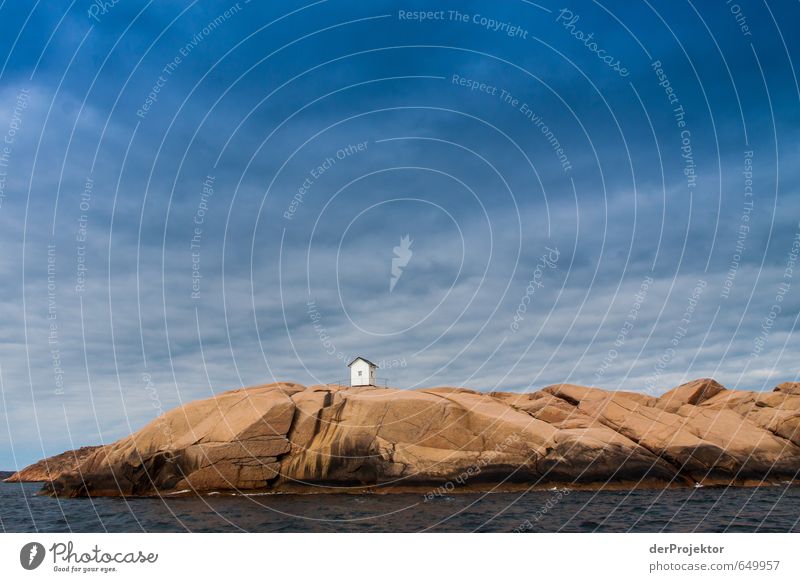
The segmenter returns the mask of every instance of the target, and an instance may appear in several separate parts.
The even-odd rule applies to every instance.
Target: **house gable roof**
[[[359,356],[355,357],[350,363],[347,364],[347,367],[351,367],[356,361],[361,360],[362,360],[367,363],[371,366],[377,368],[378,368],[378,366],[369,360],[363,357]]]

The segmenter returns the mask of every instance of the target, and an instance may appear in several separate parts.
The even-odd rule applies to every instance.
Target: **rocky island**
[[[712,379],[701,379],[676,387],[659,397],[566,384],[552,385],[533,393],[479,392],[462,388],[398,389],[278,383],[229,391],[168,411],[134,434],[106,446],[60,455],[61,463],[45,460],[15,475],[11,480],[44,480],[44,494],[69,497],[106,496],[147,496],[223,492],[258,492],[365,493],[369,492],[510,490],[559,486],[601,488],[724,486],[754,486],[796,481],[800,466],[800,383],[783,383],[770,392],[730,391]]]

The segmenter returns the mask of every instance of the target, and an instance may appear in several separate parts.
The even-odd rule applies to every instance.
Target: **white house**
[[[350,386],[371,386],[376,385],[376,370],[378,366],[372,362],[364,358],[359,356],[347,365],[350,369],[351,379]]]

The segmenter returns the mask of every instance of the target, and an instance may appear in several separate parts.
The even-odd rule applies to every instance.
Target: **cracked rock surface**
[[[567,384],[552,385],[534,393],[481,392],[460,388],[434,388],[415,390],[279,383],[230,391],[171,410],[129,437],[72,458],[44,476],[44,493],[62,496],[142,496],[225,491],[322,492],[406,491],[446,486],[447,491],[503,489],[568,485],[579,487],[652,487],[714,485],[755,485],[795,480],[800,469],[800,383],[783,383],[770,392],[729,391],[712,379],[700,379],[677,387],[658,398],[635,392],[614,392]]]
[[[58,455],[41,460],[17,472],[12,474],[3,481],[7,482],[46,482],[51,480],[66,472],[74,471],[77,466],[101,447],[95,446],[86,446],[75,450],[67,451]]]

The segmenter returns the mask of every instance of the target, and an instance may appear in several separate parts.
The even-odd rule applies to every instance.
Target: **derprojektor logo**
[[[46,553],[43,545],[37,542],[30,542],[23,546],[20,552],[20,562],[23,568],[27,570],[33,570],[39,567],[43,562]]]

